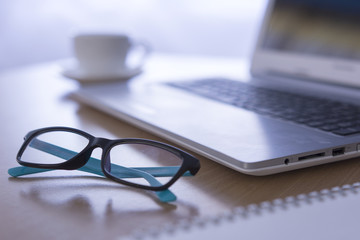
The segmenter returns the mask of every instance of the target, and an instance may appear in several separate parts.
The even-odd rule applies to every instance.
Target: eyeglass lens
[[[22,154],[21,159],[24,162],[40,164],[57,164],[62,163],[73,157],[77,153],[81,152],[88,144],[89,140],[83,136],[74,133],[63,131],[53,131],[40,134],[34,137],[29,143]],[[75,152],[72,154],[68,154],[64,160],[64,155],[61,157],[53,153],[59,151],[59,148],[63,148]],[[55,146],[55,148],[51,150],[51,146]]]
[[[146,144],[142,143],[127,143],[125,144],[119,144],[112,147],[109,153],[109,157],[111,165],[108,172],[115,177],[122,178],[118,176],[124,176],[122,169],[114,166],[122,166],[128,168],[137,169],[141,171],[138,172],[129,173],[127,177],[123,179],[123,180],[141,185],[149,186],[150,184],[142,174],[147,174],[145,169],[150,169],[167,167],[167,173],[172,172],[174,173],[169,176],[157,177],[157,181],[162,184],[165,184],[171,180],[172,176],[176,174],[182,164],[182,159],[173,153],[164,149]]]

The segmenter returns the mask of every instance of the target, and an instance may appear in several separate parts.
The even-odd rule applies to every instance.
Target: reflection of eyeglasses
[[[79,170],[107,177],[119,183],[133,187],[155,191],[161,201],[167,202],[176,200],[176,196],[167,189],[182,176],[192,176],[196,174],[200,168],[199,160],[187,153],[179,149],[169,145],[155,141],[142,139],[124,139],[112,140],[101,138],[97,138],[87,133],[80,130],[66,127],[50,127],[36,130],[30,132],[26,135],[25,140],[18,153],[17,158],[18,163],[23,166],[9,169],[8,173],[14,177],[59,169],[70,170]],[[94,149],[99,147],[103,149],[101,160],[90,157]]]

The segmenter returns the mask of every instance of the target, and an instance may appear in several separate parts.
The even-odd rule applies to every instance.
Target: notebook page
[[[352,185],[313,193],[271,202],[266,202],[259,205],[253,205],[246,208],[238,208],[232,211],[225,213],[221,216],[205,219],[198,219],[191,222],[170,226],[166,226],[155,230],[134,234],[131,239],[136,239],[149,240],[153,239],[162,240],[179,240],[190,239],[205,240],[220,239],[224,240],[255,239],[290,239],[294,240],[307,239],[360,239],[360,183]]]

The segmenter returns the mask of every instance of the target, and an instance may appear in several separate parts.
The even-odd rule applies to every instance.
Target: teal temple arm
[[[120,178],[127,178],[142,177],[148,181],[153,187],[161,184],[155,177],[162,177],[171,176],[175,175],[179,168],[178,166],[162,167],[136,168],[127,168],[119,165],[111,164],[111,168],[113,173],[117,172],[116,175]],[[37,149],[48,153],[64,159],[70,159],[78,153],[72,151],[49,143],[36,139],[32,141],[31,146]],[[44,169],[20,166],[8,170],[9,175],[16,177],[37,173],[55,170],[56,169]],[[101,169],[101,161],[95,158],[91,157],[85,165],[77,170],[95,174],[97,175],[104,176],[104,175]],[[175,201],[176,197],[169,189],[161,191],[155,191],[156,194],[162,202],[168,202]],[[183,176],[192,176],[191,172],[186,172]]]

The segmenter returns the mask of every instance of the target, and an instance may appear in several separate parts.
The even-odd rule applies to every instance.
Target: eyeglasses
[[[11,176],[15,177],[42,172],[60,169],[67,170],[78,170],[95,174],[106,177],[114,181],[128,186],[155,191],[161,202],[167,202],[176,200],[176,196],[168,189],[172,184],[182,176],[193,176],[200,170],[200,164],[198,159],[188,153],[167,144],[151,140],[141,139],[125,139],[111,140],[103,138],[97,138],[83,131],[77,129],[65,127],[50,127],[32,131],[27,134],[24,139],[25,140],[17,155],[17,161],[22,166],[9,169],[8,172]],[[91,157],[94,149],[100,147],[102,150],[101,160]]]

